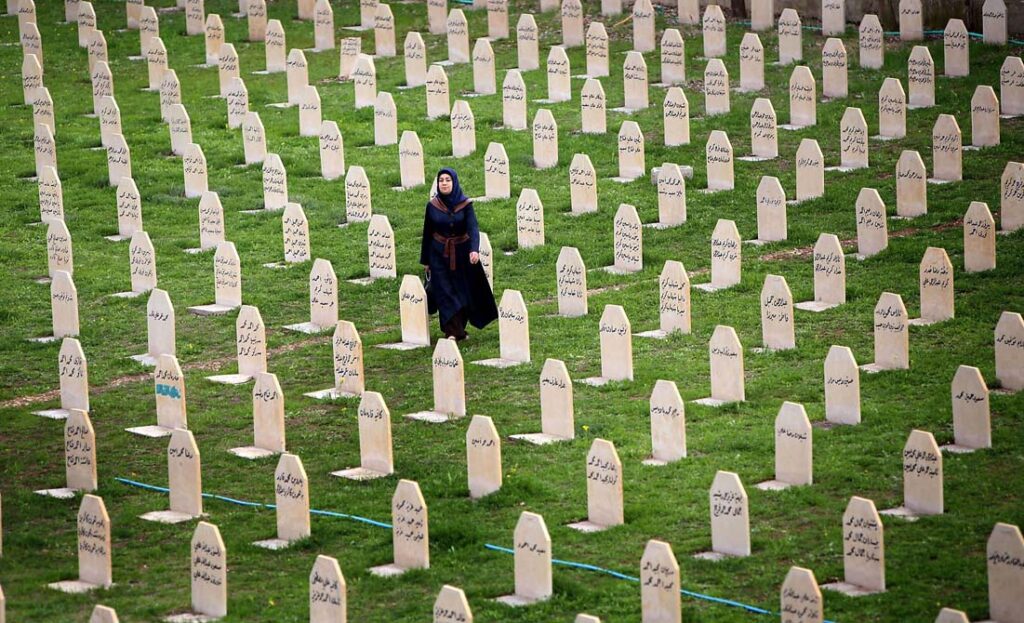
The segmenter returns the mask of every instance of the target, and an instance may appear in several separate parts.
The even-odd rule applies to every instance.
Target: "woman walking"
[[[497,310],[493,295],[480,261],[479,252],[480,233],[472,203],[462,191],[455,170],[443,167],[437,174],[437,194],[426,204],[420,260],[426,271],[430,287],[430,297],[439,314],[440,325],[446,337],[460,341],[466,339],[467,322],[480,330],[497,318]]]

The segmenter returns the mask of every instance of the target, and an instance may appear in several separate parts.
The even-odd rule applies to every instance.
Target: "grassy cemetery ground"
[[[940,445],[953,441],[949,385],[959,364],[977,366],[994,389],[993,330],[1002,311],[1024,311],[1024,233],[998,237],[998,268],[977,275],[964,273],[962,216],[972,200],[998,211],[1003,166],[1024,156],[1024,119],[1002,121],[1002,146],[964,154],[964,182],[930,187],[927,216],[890,223],[890,248],[865,262],[847,259],[848,304],[821,314],[796,312],[796,351],[751,354],[761,342],[759,295],[766,274],[784,275],[797,302],[813,298],[811,247],[822,231],[856,246],[854,203],[862,186],[876,188],[893,215],[896,163],[902,149],[918,149],[931,171],[931,130],[938,113],[953,113],[970,142],[970,101],[976,85],[998,85],[1000,63],[1017,49],[972,43],[970,77],[937,80],[937,107],[908,112],[908,138],[871,144],[871,168],[849,173],[828,172],[825,197],[788,208],[789,241],[744,249],[742,285],[713,295],[693,290],[693,332],[663,340],[634,339],[635,381],[596,388],[575,384],[575,441],[540,447],[509,440],[508,435],[540,430],[538,378],[546,357],[564,360],[574,380],[600,374],[598,322],[605,304],[624,305],[635,333],[658,326],[658,276],[666,260],[682,260],[694,284],[709,280],[710,235],[718,218],[734,219],[744,240],[756,237],[755,190],[762,175],[776,175],[793,198],[797,144],[805,136],[817,139],[829,165],[839,164],[839,121],[847,105],[862,108],[872,135],[878,132],[878,89],[887,75],[905,80],[910,46],[888,37],[884,69],[859,69],[855,28],[848,28],[850,98],[819,105],[817,127],[779,134],[779,159],[762,163],[736,162],[736,190],[705,196],[705,142],[712,129],[726,130],[737,156],[750,153],[749,109],[756,96],[771,97],[781,123],[787,123],[789,67],[777,67],[777,34],[763,33],[767,87],[761,94],[732,94],[731,114],[704,118],[700,30],[685,26],[691,144],[664,148],[660,89],[651,87],[651,108],[631,116],[645,132],[647,169],[666,161],[691,166],[685,226],[644,232],[644,271],[625,277],[593,269],[612,264],[612,218],[620,202],[634,204],[643,222],[657,222],[657,192],[647,178],[619,185],[615,135],[626,116],[608,111],[608,136],[581,135],[578,79],[570,102],[544,106],[545,71],[525,72],[530,120],[540,107],[551,108],[559,127],[559,165],[543,172],[532,167],[531,133],[501,130],[501,94],[470,99],[477,127],[477,151],[466,159],[452,160],[449,120],[426,121],[423,88],[405,90],[402,57],[377,60],[378,89],[394,95],[401,130],[416,129],[424,147],[428,179],[441,166],[456,166],[470,195],[483,195],[483,155],[489,141],[502,142],[510,157],[512,199],[477,204],[477,214],[494,247],[495,290],[519,289],[528,303],[533,363],[500,371],[468,363],[499,354],[497,324],[463,342],[468,413],[490,415],[503,439],[504,487],[479,502],[467,498],[465,433],[469,418],[434,426],[401,417],[432,405],[430,350],[388,351],[372,346],[399,340],[398,280],[380,280],[367,287],[343,282],[367,274],[366,223],[337,228],[345,219],[344,180],[322,180],[316,138],[299,137],[298,110],[265,107],[286,98],[285,74],[264,75],[264,45],[246,42],[246,21],[230,17],[237,2],[206,0],[206,11],[223,16],[227,40],[237,47],[251,103],[266,127],[268,151],[279,153],[287,169],[290,198],[306,209],[314,257],[328,258],[339,275],[340,318],[354,322],[363,340],[367,388],[382,393],[392,416],[396,475],[362,484],[327,475],[360,462],[355,401],[317,402],[301,394],[332,385],[331,337],[287,333],[282,326],[308,320],[308,263],[273,271],[261,265],[282,259],[281,213],[240,214],[262,206],[261,170],[244,164],[240,131],[228,130],[215,68],[204,68],[203,37],[186,37],[183,13],[161,13],[160,29],[192,123],[242,263],[244,303],[258,306],[267,327],[270,371],[276,373],[286,396],[287,448],[302,458],[309,476],[312,507],[390,522],[390,499],[398,478],[417,480],[429,507],[431,568],[394,579],[373,578],[365,569],[392,561],[391,531],[343,518],[313,516],[312,538],[275,553],[250,545],[275,533],[275,513],[207,498],[204,508],[227,542],[230,621],[302,621],[308,619],[308,575],[317,553],[337,557],[348,583],[349,621],[426,621],[443,583],[464,588],[477,621],[569,621],[580,611],[611,621],[640,620],[638,584],[586,570],[555,566],[553,600],[514,610],[492,600],[513,590],[513,557],[484,545],[508,546],[521,511],[542,513],[552,537],[554,556],[638,576],[643,545],[652,537],[672,543],[685,589],[778,611],[778,590],[791,564],[811,568],[821,584],[843,578],[841,516],[851,495],[868,497],[882,510],[902,503],[902,448],[912,428],[931,431]],[[57,345],[26,342],[50,331],[48,287],[34,282],[48,270],[34,174],[31,109],[22,104],[16,18],[0,18],[0,149],[4,213],[0,259],[0,473],[4,534],[0,576],[11,621],[85,621],[95,602],[115,607],[123,621],[152,621],[189,607],[189,524],[168,526],[140,521],[138,515],[167,507],[167,496],[117,482],[118,477],[166,487],[166,441],[132,436],[124,428],[155,423],[152,373],[127,357],[146,350],[146,300],[108,297],[129,287],[128,245],[103,239],[116,232],[115,189],[109,187],[97,120],[92,118],[87,60],[60,2],[37,1],[47,86],[55,102],[59,169],[74,254],[102,495],[113,523],[113,589],[76,597],[46,589],[46,583],[76,577],[76,502],[39,497],[32,490],[63,485],[62,424],[29,413],[57,405]],[[273,504],[275,457],[250,463],[226,452],[252,440],[251,386],[213,385],[205,376],[235,371],[234,315],[198,318],[184,308],[213,301],[213,253],[184,254],[198,243],[197,199],[185,199],[180,158],[172,157],[156,94],[148,91],[137,31],[124,31],[124,3],[97,2],[98,25],[106,34],[117,99],[143,205],[144,223],[156,249],[160,288],[168,290],[177,312],[177,354],[186,375],[189,423],[203,456],[203,490],[242,500]],[[1024,394],[992,396],[993,449],[944,457],[946,514],[910,522],[884,516],[888,593],[854,599],[826,591],[825,614],[831,621],[932,621],[942,605],[963,609],[974,620],[988,618],[985,543],[995,522],[1024,524]],[[814,485],[775,493],[753,488],[774,475],[774,419],[783,400],[803,403],[813,423],[824,420],[822,365],[830,344],[850,346],[860,364],[872,361],[872,310],[883,290],[901,294],[912,317],[919,316],[918,263],[928,246],[945,247],[955,268],[956,320],[910,330],[911,369],[861,377],[863,423],[814,431]],[[337,82],[338,52],[306,53],[326,118],[337,121],[344,136],[346,165],[363,165],[370,179],[374,212],[387,215],[395,231],[399,274],[419,274],[419,238],[428,186],[400,193],[397,146],[373,147],[373,109],[354,110],[353,85]],[[691,557],[710,548],[708,490],[717,469],[738,472],[749,494],[753,556],[714,563]],[[586,517],[585,457],[595,437],[614,441],[624,465],[625,525],[590,536],[564,527]],[[686,402],[688,458],[660,469],[640,464],[650,453],[649,396],[657,379],[674,380]],[[709,394],[708,339],[717,324],[734,326],[746,350],[746,402],[716,409],[689,403]],[[562,246],[577,246],[589,269],[590,315],[580,319],[556,318],[555,261]],[[575,153],[589,153],[599,178],[599,212],[570,219],[568,167]],[[536,188],[545,209],[546,245],[516,252],[515,201],[523,187]],[[633,32],[624,17],[604,20],[611,38],[610,78],[602,79],[609,108],[622,105],[622,62]],[[399,49],[407,30],[423,32],[430,62],[447,58],[445,38],[427,34],[424,5],[394,3]],[[685,595],[682,608],[688,621],[759,621],[769,617]],[[313,48],[313,23],[294,21],[295,2],[274,2],[268,12],[286,26],[288,47]],[[494,43],[499,82],[516,63],[514,20],[537,5],[516,0],[510,6],[512,38]],[[557,13],[538,14],[542,61],[561,37]],[[453,101],[473,89],[472,65],[447,67]],[[729,23],[727,68],[738,85],[741,24]],[[804,56],[821,85],[820,35],[804,30]],[[359,20],[357,2],[335,5],[336,33]],[[487,33],[485,11],[467,11],[472,40]],[[928,39],[938,76],[942,73],[942,39]],[[584,49],[569,50],[574,75],[585,72]],[[660,74],[658,53],[646,54],[652,85]],[[373,50],[373,32],[362,32],[364,52]],[[658,36],[675,16],[658,14]],[[598,18],[596,3],[587,3],[587,21]]]

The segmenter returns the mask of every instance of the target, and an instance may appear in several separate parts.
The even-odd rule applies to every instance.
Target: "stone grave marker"
[[[850,499],[844,514],[843,522],[844,581],[827,584],[821,588],[839,591],[851,596],[861,596],[885,591],[885,570],[883,528],[882,522],[873,502],[868,499],[855,496]]]
[[[422,37],[419,32],[409,31],[406,36],[403,47],[404,53],[404,62],[406,81],[404,85],[408,88],[423,86],[426,82],[427,63],[426,58],[426,47]],[[351,70],[351,66],[354,62],[354,57],[359,55],[358,44],[359,38],[352,38],[354,43],[349,45],[353,54],[349,54],[349,71],[345,72],[343,67],[341,78],[347,78]],[[343,42],[349,40],[344,38]]]
[[[492,95],[496,93],[495,58],[493,50],[488,39],[482,37],[476,40],[472,53],[474,84],[474,95]]]
[[[371,188],[363,166],[350,166],[345,177],[345,206],[347,223],[364,222],[369,222],[372,215],[372,207]]]
[[[507,72],[502,85],[503,123],[505,129],[520,130],[526,129],[526,88],[519,70],[512,69]]]
[[[87,411],[76,406],[71,406],[73,401],[64,399],[65,378],[74,374],[73,367],[77,367],[83,375],[77,382],[86,385],[84,356],[78,365],[64,355],[72,350],[68,348],[69,342],[78,343],[72,338],[66,338],[62,346],[60,359],[62,388],[62,408],[48,411],[36,412],[37,415],[54,419],[65,419],[64,432],[64,455],[66,487],[35,491],[40,495],[62,499],[71,499],[76,491],[92,492],[97,488],[96,463],[96,448],[95,433]],[[88,407],[87,397],[84,406]],[[85,390],[87,396],[87,386]]]
[[[923,46],[915,46],[912,51],[908,60],[908,102],[911,109],[920,108],[926,108],[935,106],[935,74],[934,63],[927,47]]]
[[[232,242],[226,241],[218,244],[214,258],[214,270],[215,304],[189,307],[189,311],[197,315],[220,315],[241,306],[241,269],[239,257]]]
[[[511,606],[524,606],[550,599],[553,594],[552,569],[552,542],[542,515],[524,511],[517,522],[514,532],[514,569],[515,593],[497,598],[499,602]]]
[[[319,131],[319,143],[321,166],[321,175],[325,180],[332,181],[345,176],[344,145],[343,137],[335,121],[322,121]]]
[[[128,294],[128,298],[132,298],[150,291],[157,287],[157,277],[155,251],[149,236],[145,231],[139,230],[132,234],[129,246],[129,262],[131,290]]]
[[[167,121],[171,146],[171,151],[173,155],[181,157],[192,143],[191,123],[189,115],[183,105],[179,104],[175,104],[169,108]]]
[[[132,175],[131,160],[131,152],[122,134],[115,134],[109,138],[109,144],[106,148],[106,152],[108,169],[108,184],[113,187],[118,187],[122,179],[130,179]]]
[[[802,47],[802,23],[796,10],[792,8],[787,8],[782,10],[778,20],[778,37],[779,65],[786,65],[803,60]]]
[[[238,365],[238,374],[219,375],[207,377],[212,382],[235,385],[248,383],[260,374],[267,372],[267,344],[265,326],[258,308],[250,305],[242,305],[236,320],[236,357]]]
[[[876,14],[865,14],[859,26],[859,59],[860,67],[864,69],[881,69],[884,63],[885,49],[884,30]]]
[[[294,454],[282,453],[274,474],[277,533],[276,538],[254,542],[254,546],[274,550],[286,548],[294,541],[305,539],[310,536],[309,485],[305,469],[300,458]]]
[[[900,38],[904,41],[915,41],[924,39],[923,30],[923,19],[922,0],[900,0],[899,5],[899,24]]]
[[[741,557],[749,556],[751,552],[749,529],[749,508],[747,495],[738,475],[732,472],[717,471],[709,493],[712,541],[712,550],[696,556],[711,560],[720,560],[730,556]]]
[[[285,452],[285,433],[284,396],[276,375],[271,373],[259,372],[254,375],[255,379],[252,396],[254,427],[254,444],[250,446],[233,448],[228,451],[239,457],[252,460],[271,456]]]
[[[624,111],[629,113],[646,109],[649,105],[648,88],[648,77],[647,66],[642,54],[634,51],[626,52],[626,58],[623,65],[623,78],[625,97]]]
[[[50,279],[55,278],[58,271],[64,271],[73,276],[73,259],[72,240],[66,224],[62,221],[51,221],[47,224],[46,243],[46,249],[48,264],[48,272]]]
[[[219,60],[220,52],[222,46],[225,42],[225,32],[222,19],[218,14],[209,14],[206,18],[204,26],[205,62],[206,66],[216,66]]]
[[[569,182],[572,214],[577,215],[597,211],[598,206],[596,173],[588,155],[584,153],[578,153],[573,156],[569,171]]]
[[[971,101],[972,135],[972,146],[976,148],[995,146],[1000,144],[1000,133],[999,104],[994,91],[989,85],[978,85]]]
[[[1018,56],[1007,56],[1001,67],[1000,74],[1000,92],[999,99],[1001,103],[1001,112],[1003,116],[1011,117],[1024,114],[1024,61]]]
[[[824,362],[824,387],[826,420],[836,424],[855,425],[861,422],[859,369],[852,352],[848,347],[832,345]]]
[[[199,222],[200,244],[199,249],[187,249],[186,252],[195,253],[215,249],[217,245],[224,240],[225,231],[223,210],[218,194],[214,192],[207,192],[202,195],[199,204]],[[119,217],[120,215],[120,191],[119,193]]]
[[[57,157],[56,144],[53,135],[48,126],[36,124],[33,135],[36,175],[38,179],[45,167],[52,167],[57,170]]]
[[[659,220],[657,227],[670,227],[686,223],[686,190],[685,179],[678,165],[671,163],[663,163],[659,170],[657,178],[657,185]]]
[[[886,214],[886,206],[882,201],[878,191],[871,189],[861,189],[857,199],[857,256],[859,260],[877,255],[886,249],[889,245],[889,232]]]
[[[963,77],[969,75],[970,70],[969,49],[969,33],[963,21],[959,19],[950,19],[944,31],[944,74],[948,77]]]
[[[706,154],[708,185],[707,191],[712,192],[724,190],[732,190],[734,186],[734,167],[732,146],[726,133],[720,130],[713,130],[710,135],[706,147]]]
[[[450,11],[446,22],[448,57],[449,64],[469,63],[470,59],[469,34],[468,22],[462,10],[457,8]]]
[[[524,12],[519,18],[516,29],[517,49],[517,68],[522,72],[539,69],[539,31],[533,15]]]
[[[822,96],[826,99],[833,99],[846,98],[848,94],[848,66],[846,50],[842,40],[838,38],[829,38],[825,43],[822,49]]]
[[[242,124],[242,132],[245,162],[246,165],[263,163],[267,155],[265,131],[258,113],[254,111],[250,111],[245,117]]]
[[[655,18],[655,11],[651,0],[635,0],[632,10],[633,44],[633,50],[641,53],[655,51],[656,42],[655,33],[656,29]]]
[[[378,0],[359,0],[360,16],[360,26],[353,30],[368,30],[374,28],[376,12],[379,5]]]
[[[377,96],[377,83],[375,66],[373,57],[365,54],[360,54],[351,73],[351,77],[354,84],[355,96],[355,109],[372,107],[375,105]]]
[[[926,515],[941,515],[944,511],[942,454],[932,434],[921,430],[912,430],[903,449],[903,467],[904,503],[902,507],[882,511],[882,514],[898,516],[911,520]]]
[[[265,156],[262,168],[263,189],[264,197],[264,210],[273,211],[285,209],[288,202],[287,174],[279,155],[270,153]]]
[[[883,291],[874,309],[874,363],[860,367],[870,373],[886,370],[909,369],[909,326],[907,312],[900,295]]]
[[[757,239],[751,243],[763,243],[787,240],[787,221],[785,192],[778,178],[770,176],[763,176],[758,186],[756,193],[757,218],[758,232]]]
[[[822,0],[821,9],[822,33],[825,36],[841,35],[845,33],[846,27],[846,15],[845,0]]]
[[[643,259],[642,226],[635,207],[628,204],[620,204],[613,223],[614,252],[614,264],[606,270],[615,274],[627,274],[639,272],[643,269]]]
[[[787,401],[782,404],[774,423],[775,446],[775,479],[757,484],[757,488],[764,490],[781,490],[793,486],[811,485],[813,481],[813,464],[812,427],[802,404]]]
[[[503,294],[498,307],[499,330],[500,342],[500,357],[496,359],[487,359],[473,362],[482,365],[503,368],[530,362],[529,316],[527,308],[520,291],[506,289]]]
[[[113,241],[120,241],[129,240],[134,233],[143,230],[141,197],[136,185],[132,178],[122,176],[117,187],[116,203],[118,219],[118,235],[107,238]]]
[[[397,121],[397,110],[393,98],[389,92],[378,92],[374,107],[374,144],[379,146],[388,145],[398,144]]]
[[[432,423],[440,423],[464,417],[466,413],[466,407],[463,360],[455,340],[439,339],[436,344],[432,359],[433,393],[434,402],[432,410],[410,414],[405,417]]]
[[[661,85],[683,85],[686,81],[685,50],[685,43],[678,29],[669,28],[664,31],[661,41]]]
[[[651,395],[649,409],[651,421],[652,456],[643,462],[645,465],[662,466],[687,457],[684,404],[674,381],[658,380]]]
[[[711,384],[711,397],[694,402],[707,406],[719,406],[732,402],[741,402],[745,401],[744,379],[743,350],[735,331],[731,326],[717,325],[709,343],[709,349]]]
[[[43,71],[37,57],[32,54],[24,55],[22,66],[22,81],[24,104],[31,105],[35,97],[35,93],[39,88],[43,87]],[[95,76],[96,69],[95,67],[89,76]],[[106,80],[110,82],[109,75]],[[104,61],[103,66],[108,66]],[[93,82],[95,85],[95,78]]]
[[[301,104],[307,87],[309,86],[308,69],[308,64],[302,49],[294,48],[288,54],[286,65],[286,74],[288,98],[287,102],[289,106],[295,106]]]
[[[714,4],[708,4],[703,14],[702,21],[703,47],[704,57],[709,59],[723,57],[727,54],[726,33],[726,21],[721,7]]]
[[[203,0],[186,0],[185,7],[186,29],[186,34],[190,36],[204,34],[205,20],[206,20]]]
[[[516,217],[517,241],[519,248],[525,249],[544,245],[544,217],[543,206],[535,189],[523,188],[516,205]]]
[[[678,564],[669,543],[652,539],[647,543],[641,561],[640,579],[641,589],[642,621],[654,623],[682,623],[681,608],[680,573]]]
[[[1024,540],[1018,526],[1004,523],[996,523],[988,540],[986,551],[990,618],[995,621],[1009,621],[1015,623],[1019,621],[1022,603],[1020,588],[1024,583],[1024,574],[1016,563],[1024,557]]]
[[[460,158],[471,155],[476,149],[475,119],[467,100],[456,100],[451,110],[450,118],[451,122],[452,152],[453,157]]]
[[[906,134],[906,96],[900,81],[895,78],[886,78],[879,92],[879,139],[884,140],[903,138]]]
[[[603,439],[594,439],[587,457],[587,482],[588,516],[587,520],[570,524],[569,527],[584,533],[599,532],[624,523],[622,465],[613,443]]]
[[[795,304],[796,308],[808,311],[820,312],[846,303],[846,280],[845,257],[838,237],[833,234],[821,233],[813,249],[814,300]]]
[[[240,77],[240,64],[239,57],[233,45],[226,42],[221,48],[218,61],[219,89],[220,87],[219,96],[226,99],[230,94],[232,86],[232,80]],[[159,81],[156,86],[159,87]]]
[[[302,88],[298,99],[299,115],[299,130],[300,136],[313,137],[318,137],[322,126],[321,99],[316,87],[312,86],[307,86]]]
[[[413,481],[403,479],[399,481],[391,502],[394,563],[371,568],[369,573],[381,577],[398,576],[412,569],[429,569],[429,547],[428,510],[418,484]],[[450,340],[440,340],[445,343]]]
[[[847,107],[840,124],[840,144],[841,162],[839,170],[844,171],[867,168],[869,164],[868,130],[867,123],[860,108]]]
[[[443,67],[439,65],[431,65],[426,74],[426,87],[427,119],[436,119],[450,115],[449,81]]]
[[[707,117],[730,113],[729,74],[721,59],[713,58],[707,64],[704,75],[705,111]]]
[[[609,77],[609,37],[603,24],[595,21],[591,23],[587,30],[585,38],[586,62],[586,77],[592,78]]]
[[[145,57],[153,39],[160,38],[159,18],[155,7],[147,6],[143,4],[139,8],[139,16],[138,25],[140,45],[140,55]],[[93,32],[101,32],[98,28]]]
[[[304,394],[317,399],[332,399],[361,397],[365,390],[365,380],[362,342],[354,323],[342,320],[337,322],[332,340],[334,384],[330,389]]]
[[[54,135],[56,127],[54,113],[53,101],[48,89],[44,87],[36,89],[31,105],[33,110],[33,124],[42,124],[47,126]],[[109,133],[109,128],[101,113],[100,119],[101,129],[101,137],[105,132]],[[118,109],[116,119],[117,129],[120,130],[120,114]]]
[[[601,376],[585,378],[582,382],[592,386],[600,386],[612,381],[633,381],[632,335],[631,326],[623,308],[617,305],[606,305],[599,326],[599,331],[601,350]]]
[[[503,145],[497,142],[493,142],[488,145],[484,160],[485,199],[506,199],[510,197],[510,162]]]
[[[996,266],[996,258],[995,223],[986,203],[972,201],[964,217],[964,261],[965,271],[969,273],[994,270]]]
[[[100,588],[113,586],[112,571],[111,523],[103,499],[95,495],[88,494],[83,496],[77,516],[78,561],[79,575],[78,579],[53,583],[48,587],[67,593],[84,593]]]
[[[533,154],[534,166],[539,169],[545,169],[557,166],[558,160],[558,140],[557,125],[551,112],[547,109],[539,109],[534,118],[532,126],[533,144]]]
[[[159,357],[166,354],[174,356],[176,352],[175,313],[167,292],[155,287],[151,292],[147,304],[147,353],[130,357],[146,366],[155,366],[158,362]]]
[[[1004,0],[986,0],[982,8],[983,40],[985,44],[1001,45],[1005,45],[1008,39],[1007,20],[1007,8]]]
[[[1024,321],[1019,313],[1008,312],[1004,311],[1001,315],[995,329],[995,361],[996,377],[1003,389],[1012,393],[1024,389]]]
[[[404,275],[399,291],[400,318],[402,341],[397,343],[380,345],[378,347],[401,350],[409,350],[430,345],[430,337],[426,299],[426,295],[422,283],[416,275]]]
[[[748,157],[740,157],[741,160],[757,161],[774,159],[778,157],[778,129],[776,112],[769,98],[757,98],[751,108],[750,116],[751,142],[752,155]]]
[[[961,365],[954,376],[951,385],[951,396],[954,434],[954,443],[942,448],[958,454],[991,447],[991,434],[989,390],[979,369],[971,366]]]
[[[509,36],[509,22],[508,24],[509,13],[508,0],[487,0],[486,7],[488,18],[488,35],[491,40],[507,39]]]
[[[326,0],[317,0],[314,7],[314,51],[332,50],[335,46],[334,37],[334,15],[330,3]]]
[[[563,360],[547,359],[542,369],[540,377],[541,433],[511,435],[511,438],[526,441],[537,446],[574,439],[574,422],[573,384]]]
[[[96,605],[93,610],[88,623],[119,623],[119,621],[115,609],[102,605]],[[2,614],[2,598],[0,598],[0,622],[4,621]]]
[[[800,202],[824,196],[824,169],[823,156],[816,140],[805,138],[801,142],[797,152],[796,167],[797,171],[796,180],[796,202]]]
[[[644,138],[639,126],[635,121],[623,121],[618,136],[618,146],[619,176],[615,180],[621,182],[628,182],[645,176],[646,172],[644,142]]]
[[[948,114],[940,114],[934,126],[932,135],[933,145],[933,179],[928,181],[942,182],[960,181],[962,177],[962,135],[955,117]]]
[[[247,0],[247,12],[248,40],[252,42],[259,41],[264,41],[269,29],[267,18],[267,9],[265,0]]]
[[[197,198],[208,191],[208,179],[206,159],[201,147],[197,143],[192,143],[185,150],[182,157],[185,193],[185,198]]]
[[[76,337],[80,334],[77,290],[70,274],[64,271],[57,271],[50,284],[50,292],[53,338],[41,338],[36,341],[49,341],[67,337]]]
[[[79,2],[77,21],[78,26],[77,30],[78,36],[78,42],[80,47],[85,47],[93,31],[96,27],[96,16],[93,4],[90,2]],[[8,11],[9,15],[12,12]]]
[[[396,55],[396,33],[394,16],[389,5],[380,2],[376,7],[375,14],[373,20],[375,51],[375,57],[392,57]]]
[[[466,432],[467,460],[467,467],[470,497],[474,499],[479,499],[497,491],[501,488],[502,480],[501,441],[491,418],[486,416],[474,415]]]
[[[432,619],[433,623],[473,623],[473,616],[463,591],[455,586],[444,585],[440,591],[434,603]]]
[[[663,103],[664,139],[666,148],[690,144],[690,121],[688,101],[681,87],[670,87],[667,91]]]
[[[606,130],[606,100],[604,91],[600,81],[589,77],[585,82],[580,94],[582,129],[583,133],[594,134],[604,134]]]
[[[368,480],[388,476],[394,472],[390,413],[380,392],[363,391],[357,413],[360,449],[360,467],[332,472],[330,475],[355,480]]]
[[[581,46],[584,42],[584,12],[582,4],[580,0],[562,0],[561,5],[561,10],[562,46],[566,48]]]
[[[793,566],[788,572],[780,590],[780,611],[783,620],[789,623],[823,623],[824,619],[823,598],[814,573],[809,569]]]
[[[309,595],[310,623],[329,623],[347,620],[347,586],[339,565],[336,559],[325,555],[318,555],[309,577]]]
[[[109,147],[112,135],[123,134],[120,110],[114,97],[101,97],[99,103],[99,107],[96,113],[99,119],[100,128],[101,144],[104,147]],[[48,89],[41,88],[36,91],[37,99],[44,91],[48,96]],[[55,127],[50,123],[42,122],[47,125],[52,133]],[[37,119],[34,123],[41,123]]]
[[[149,521],[168,524],[182,523],[203,516],[201,465],[201,456],[192,432],[179,427],[167,432],[170,436],[167,452],[167,463],[169,488],[170,510],[164,511],[156,511],[144,514],[140,518]]]
[[[1000,232],[1012,232],[1024,226],[1024,164],[1017,162],[1009,161],[1006,166],[1001,178],[1001,198],[1000,221]]]
[[[562,247],[556,265],[556,281],[559,315],[565,317],[579,317],[587,315],[588,309],[587,303],[586,268],[578,250],[573,247]]]
[[[564,48],[560,46],[551,46],[547,60],[547,88],[548,98],[542,103],[553,103],[571,100],[571,72],[569,60]]]
[[[896,167],[897,207],[896,212],[899,217],[911,218],[927,214],[927,174],[923,160],[917,151],[904,150],[901,155]]]
[[[155,438],[169,436],[176,429],[187,429],[187,421],[186,398],[184,376],[176,358],[172,355],[160,355],[154,373],[154,384],[157,419],[157,425],[128,428],[127,431],[138,435]]]
[[[283,73],[287,71],[287,48],[285,32],[283,26],[279,20],[270,20],[267,24],[264,35],[265,45],[265,64],[267,73]]]
[[[241,78],[232,78],[229,85],[229,89],[226,96],[228,127],[232,129],[236,129],[241,128],[249,111],[249,99],[247,87]],[[171,103],[180,103],[180,92],[179,99]],[[173,72],[168,70],[167,75]],[[165,76],[165,85],[167,80]]]
[[[954,290],[953,267],[944,249],[935,247],[928,247],[921,262],[919,270],[919,278],[921,309],[921,317],[910,321],[911,325],[927,325],[952,319],[954,315]]]
[[[38,180],[38,191],[40,214],[41,223],[47,224],[51,221],[64,221],[64,216],[62,183],[55,167],[44,167]],[[1004,216],[1002,220],[1004,231],[1007,227],[1008,219]],[[1006,207],[1002,210],[1006,213]],[[1004,204],[1007,202],[1004,197]]]
[[[200,520],[192,536],[190,547],[191,589],[191,613],[167,617],[167,621],[183,623],[201,618],[221,618],[227,615],[227,552],[219,530],[216,525]],[[250,8],[254,0],[250,0]]]
[[[290,325],[284,328],[304,333],[314,334],[334,329],[338,321],[338,281],[331,262],[318,257],[314,262],[310,273],[309,282],[310,322]]]
[[[758,36],[753,33],[746,33],[740,45],[740,85],[739,92],[756,92],[764,89],[764,49]]]
[[[719,219],[712,234],[711,243],[711,283],[697,284],[698,288],[708,292],[712,292],[734,286],[740,282],[741,268],[741,239],[733,221],[723,219]]]
[[[808,66],[797,66],[793,71],[790,78],[789,87],[790,113],[790,123],[783,127],[787,129],[798,129],[816,125],[817,120],[816,109],[816,82]]]
[[[367,233],[369,280],[384,279],[392,279],[397,277],[396,259],[394,235],[392,228],[386,215],[376,214],[371,216]]]
[[[761,310],[762,337],[765,351],[796,349],[793,311],[793,297],[784,277],[776,275],[766,275],[760,296]]]

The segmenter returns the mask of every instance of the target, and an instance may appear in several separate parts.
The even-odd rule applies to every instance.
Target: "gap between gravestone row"
[[[700,600],[742,609],[754,614],[779,616],[776,612],[730,599],[717,597],[680,588],[680,594]],[[590,564],[552,558],[551,563],[555,565],[599,573],[623,580],[639,583],[641,578]],[[381,528],[392,529],[392,524],[363,517],[340,512],[316,509],[310,509],[310,514],[351,520]],[[245,507],[276,510],[276,505],[249,501],[211,493],[204,492],[200,494],[205,498],[213,499]],[[162,493],[168,493],[170,489],[115,476],[114,480],[125,485]],[[512,549],[484,542],[483,547],[488,550],[508,554],[515,554]],[[823,623],[838,623],[826,619]]]
[[[59,397],[59,388],[42,393],[19,397],[0,402],[0,409],[21,408],[34,404],[53,400]],[[104,386],[90,388],[89,394],[95,396],[126,385],[152,380],[152,372],[143,372],[115,378]],[[806,257],[813,253],[813,245],[782,250],[762,255],[757,258],[762,261],[777,261]],[[959,218],[952,221],[936,224],[926,228],[910,227],[889,233],[889,238],[898,238],[909,237],[925,229],[937,232],[944,231],[962,226],[963,220]],[[214,371],[235,361],[236,356],[227,356],[207,361],[190,363],[183,366],[183,371]],[[268,356],[289,352],[328,340],[330,335],[326,334],[297,341],[268,350]],[[658,277],[596,288],[587,290],[588,296],[617,291],[652,281],[658,281]],[[531,304],[540,305],[548,304],[556,301],[556,297],[551,296],[532,301]],[[389,325],[375,328],[365,333],[370,334],[386,332],[397,328]],[[688,272],[690,276],[707,274],[711,269],[703,268]],[[843,246],[849,247],[855,245],[857,238],[848,238],[840,241]],[[998,217],[999,212],[994,212],[993,216]]]

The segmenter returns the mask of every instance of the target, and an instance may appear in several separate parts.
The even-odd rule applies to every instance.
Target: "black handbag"
[[[427,301],[428,315],[435,315],[438,311],[437,305],[433,289],[432,280],[432,273],[429,269],[425,271],[424,291],[425,290]]]

